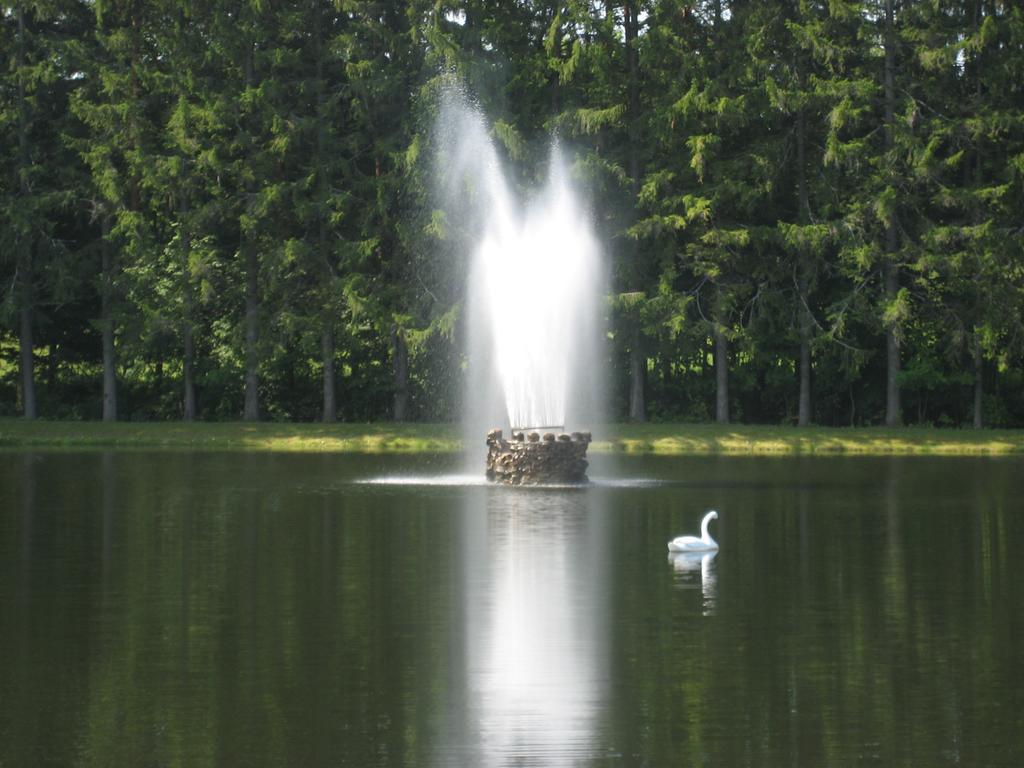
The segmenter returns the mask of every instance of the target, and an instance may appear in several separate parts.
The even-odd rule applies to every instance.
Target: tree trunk
[[[186,192],[181,191],[179,201],[179,222],[182,233],[182,266],[183,316],[183,421],[192,422],[197,417],[196,406],[194,371],[194,359],[195,355],[194,344],[193,311],[194,300],[190,270],[190,250],[191,246],[188,222],[188,200]]]
[[[799,393],[798,410],[798,426],[802,427],[809,426],[811,422],[812,401],[811,396],[811,362],[810,325],[805,308],[801,310],[800,335]]]
[[[798,282],[800,307],[798,307],[800,340],[799,345],[799,385],[798,408],[798,426],[808,426],[811,422],[812,403],[811,398],[811,343],[812,321],[809,312],[809,280],[807,274],[809,268],[806,257],[800,255],[798,259],[801,274]],[[804,226],[810,222],[810,208],[806,177],[806,122],[803,110],[798,113],[797,133],[798,196],[799,200],[798,221]]]
[[[671,342],[666,338],[668,334],[661,334],[659,341],[659,352],[657,356],[657,363],[659,371],[659,383],[663,391],[668,391],[668,387],[673,375],[671,353]]]
[[[183,359],[184,398],[183,405],[183,420],[187,422],[194,421],[197,417],[197,408],[194,363],[195,352],[194,347],[194,331],[190,321],[186,320],[183,335],[184,352]]]
[[[245,301],[245,353],[246,363],[243,419],[247,421],[255,421],[259,420],[258,377],[259,354],[258,349],[259,328],[258,259],[253,234],[242,227],[240,235],[245,261],[246,282]],[[244,76],[246,87],[251,89],[256,83],[255,59],[254,52],[255,44],[251,39],[247,41],[244,65]],[[251,195],[252,191],[250,182],[246,182],[247,197]]]
[[[335,341],[333,329],[330,325],[329,321],[325,320],[325,326],[323,330],[321,339],[323,371],[323,409],[322,420],[326,423],[334,423],[337,418],[336,392],[335,355]]]
[[[19,324],[20,328],[19,335],[22,401],[22,412],[25,419],[36,419],[37,413],[34,380],[34,348],[32,331],[33,309],[33,273],[31,237],[27,231],[16,231],[18,275]],[[21,195],[26,202],[31,192],[28,175],[31,164],[29,141],[28,113],[24,68],[25,64],[24,43],[25,30],[23,9],[20,3],[17,8],[17,41],[16,54],[18,110],[18,178]]]
[[[798,221],[802,224],[809,224],[811,217],[809,195],[806,176],[806,119],[804,111],[800,110],[797,117],[797,160],[798,182]]]
[[[317,180],[317,246],[320,263],[320,277],[324,308],[322,338],[323,390],[323,407],[322,420],[326,423],[336,422],[337,416],[335,359],[335,341],[330,303],[326,298],[328,294],[333,272],[329,251],[327,221],[327,212],[329,192],[326,167],[326,139],[328,127],[327,123],[323,65],[324,50],[320,20],[318,18],[314,34],[316,62],[316,150],[315,157]]]
[[[624,33],[627,70],[627,120],[628,142],[628,168],[634,199],[638,196],[640,187],[639,150],[640,143],[639,130],[640,121],[638,41],[639,27],[637,0],[627,0],[624,4]]]
[[[646,356],[643,349],[643,339],[639,321],[638,319],[630,323],[630,375],[629,421],[636,423],[642,423],[646,421],[645,387],[646,369]]]
[[[893,0],[886,0],[885,14],[884,59],[885,148],[887,152],[892,152],[895,142],[894,130],[895,94],[895,54]],[[886,426],[899,426],[902,421],[899,376],[901,368],[901,360],[898,329],[889,326],[886,330]],[[896,258],[899,242],[896,218],[894,211],[885,232],[884,292],[888,302],[894,301],[898,293],[900,277]]]
[[[632,195],[631,218],[635,221],[637,201],[640,190],[639,148],[640,140],[638,35],[639,31],[638,0],[625,0],[623,7],[625,54],[627,73],[626,113],[627,129],[627,163]],[[647,359],[643,347],[643,337],[638,317],[631,330],[630,359],[631,380],[630,385],[629,418],[632,423],[646,423],[645,389],[647,368]],[[634,242],[630,255],[632,282],[635,290],[640,290],[643,283],[642,268],[639,257],[639,250]]]
[[[973,335],[973,360],[974,376],[973,411],[973,429],[983,429],[983,400],[984,392],[983,369],[983,353],[979,330],[976,326]],[[974,81],[975,103],[979,109],[983,102],[982,74],[984,63],[984,49],[979,49],[968,61],[972,66],[971,76]],[[983,185],[983,162],[981,146],[977,144],[973,150],[973,162],[969,172],[974,176],[972,180],[965,172],[964,187],[972,183],[980,189]],[[982,0],[976,0],[973,15],[971,34],[975,34],[982,22]],[[975,224],[983,224],[984,216],[980,210],[976,210],[974,217]],[[976,311],[981,311],[980,304],[985,301],[984,297],[975,295]]]
[[[244,406],[243,419],[247,421],[257,421],[259,417],[258,387],[259,383],[258,372],[259,361],[258,346],[259,301],[258,290],[258,260],[254,243],[249,242],[244,243],[246,270],[245,318],[245,355],[246,361]],[[243,232],[242,237],[248,239],[248,235]]]
[[[32,311],[31,305],[24,301],[20,310],[20,334],[19,338],[22,387],[22,412],[25,419],[32,420],[37,418],[37,408],[34,381],[34,352],[33,348]]]
[[[886,407],[885,426],[899,426],[902,422],[901,392],[899,382],[901,363],[900,347],[896,329],[890,326],[886,331],[886,359],[887,363],[886,380]],[[898,294],[899,286],[899,274],[898,267],[891,262],[886,264],[884,269],[885,295],[888,301],[894,300]],[[892,239],[887,235],[887,245]]]
[[[47,360],[46,374],[48,385],[51,389],[55,387],[57,382],[60,362],[62,355],[62,350],[60,345],[56,343],[51,343]]]
[[[981,345],[978,340],[976,333],[973,352],[974,376],[973,428],[980,430],[983,426],[983,359]]]
[[[117,412],[115,341],[113,310],[113,259],[107,238],[109,233],[109,219],[103,217],[101,312],[103,380],[102,403],[102,421],[117,421]]]
[[[393,362],[394,383],[395,389],[394,396],[393,421],[401,422],[406,420],[408,413],[408,349],[404,330],[395,326],[392,330]]]
[[[714,362],[716,381],[716,422],[720,424],[729,424],[728,360],[728,339],[720,322],[716,318],[713,332],[715,345]]]
[[[626,114],[627,140],[627,167],[633,200],[631,217],[635,218],[637,199],[640,189],[640,175],[638,150],[640,142],[638,38],[639,26],[637,0],[626,0],[623,4],[623,15],[625,54],[627,73]],[[647,366],[647,359],[643,349],[643,337],[638,317],[630,328],[630,375],[629,421],[640,424],[646,421],[645,389]],[[634,242],[629,259],[631,267],[627,281],[636,290],[640,290],[643,283],[642,269],[639,258],[639,250]]]

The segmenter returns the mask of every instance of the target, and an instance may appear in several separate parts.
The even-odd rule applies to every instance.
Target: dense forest
[[[25,0],[3,3],[0,32],[0,415],[81,419],[449,420],[457,418],[464,365],[462,314],[469,241],[434,191],[439,136],[433,127],[442,90],[455,79],[486,115],[516,183],[528,191],[544,172],[551,137],[557,136],[588,199],[610,267],[607,350],[612,419],[827,424],[1024,426],[1024,10],[1016,0],[410,0],[401,3],[366,0]]]

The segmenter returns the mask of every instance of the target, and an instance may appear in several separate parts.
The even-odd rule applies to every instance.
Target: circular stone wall
[[[592,435],[588,432],[545,432],[513,430],[511,440],[505,440],[501,429],[493,429],[487,435],[488,450],[486,468],[486,475],[489,480],[510,485],[576,484],[587,482],[586,472],[588,464],[586,453]]]

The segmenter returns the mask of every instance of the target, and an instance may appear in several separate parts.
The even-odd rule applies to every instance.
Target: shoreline
[[[119,422],[25,421],[17,419],[0,419],[0,449],[127,449],[259,451],[358,453],[452,453],[464,450],[459,424],[357,424],[210,422]],[[663,423],[659,424],[609,424],[595,428],[590,452],[668,455],[914,455],[987,456],[1024,454],[1024,430],[978,430],[913,427],[810,427]],[[482,453],[486,442],[482,434],[480,444]]]

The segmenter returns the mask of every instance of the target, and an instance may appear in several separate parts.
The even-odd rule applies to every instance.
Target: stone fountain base
[[[513,430],[511,441],[504,440],[501,429],[492,429],[487,436],[488,451],[486,465],[486,475],[488,480],[509,485],[577,484],[587,482],[586,472],[588,465],[586,453],[592,435],[588,432],[559,433]]]

